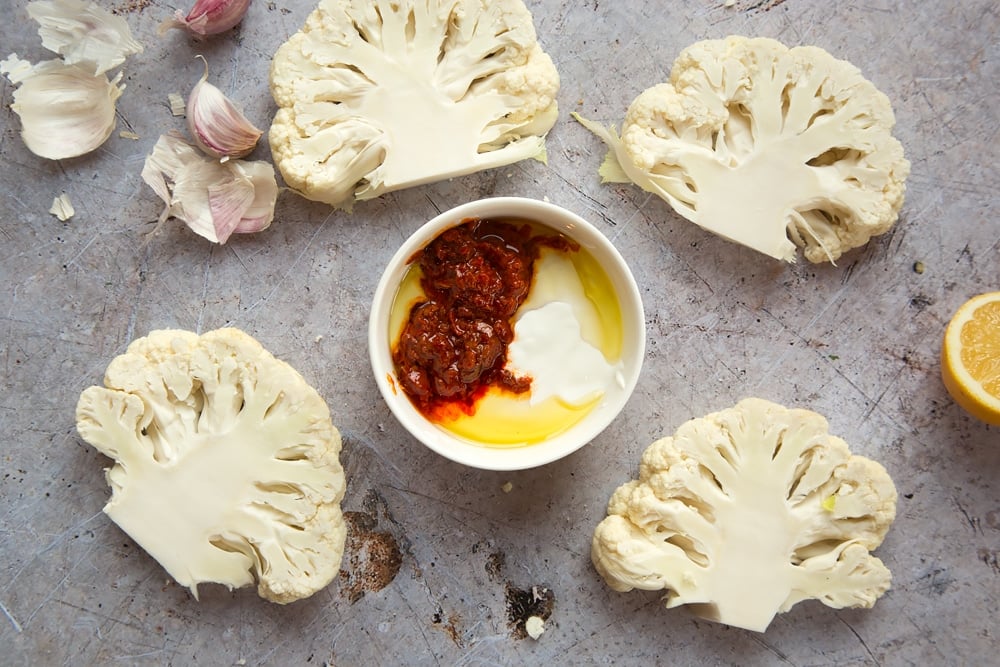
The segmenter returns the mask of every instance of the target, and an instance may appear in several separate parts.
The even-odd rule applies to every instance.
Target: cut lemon
[[[954,401],[974,417],[989,424],[1000,425],[1000,292],[991,292],[974,297],[962,305],[956,312],[946,329],[943,343],[941,369],[943,382]]]

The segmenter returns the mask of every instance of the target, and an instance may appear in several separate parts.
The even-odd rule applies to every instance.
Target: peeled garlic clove
[[[27,5],[28,14],[40,25],[38,32],[44,47],[62,56],[66,64],[78,64],[82,67],[93,70],[93,75],[99,75],[123,63],[128,56],[142,52],[143,46],[133,38],[127,22],[122,18],[112,14],[95,3],[84,0],[38,0]]]
[[[246,156],[253,151],[263,132],[252,124],[218,88],[207,81],[207,63],[205,73],[192,91],[187,102],[186,113],[188,128],[197,145],[206,153],[217,158],[237,158]]]
[[[183,221],[195,233],[213,242],[224,244],[233,233],[248,233],[261,231],[272,223],[278,190],[273,167],[269,162],[232,160],[223,162],[204,156],[192,145],[177,136],[162,135],[147,158],[142,173],[142,178],[160,197],[166,205],[160,217],[161,221],[173,216]]]
[[[173,28],[183,29],[200,36],[209,36],[224,32],[234,27],[241,21],[249,6],[251,0],[197,0],[194,6],[185,17],[179,9],[173,18],[165,21],[160,25],[159,31],[160,35]]]
[[[115,105],[125,86],[118,85],[122,77],[121,72],[110,82],[104,74],[96,76],[78,65],[68,65],[60,60],[50,60],[33,65],[12,54],[0,64],[0,73],[5,74],[12,83],[20,86],[14,93],[11,107],[21,119],[23,140],[29,150],[42,157],[55,160],[70,158],[89,153],[105,142],[115,128]]]

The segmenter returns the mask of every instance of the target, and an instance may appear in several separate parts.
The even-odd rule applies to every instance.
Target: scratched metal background
[[[950,313],[973,293],[1000,288],[997,151],[1000,13],[994,0],[919,1],[741,0],[729,9],[720,1],[530,1],[541,41],[561,70],[561,119],[549,136],[549,166],[531,162],[390,195],[344,214],[284,193],[272,229],[216,248],[175,223],[150,236],[160,205],[138,174],[158,134],[184,127],[165,103],[170,92],[187,93],[202,71],[195,54],[206,55],[213,80],[263,126],[275,111],[266,86],[270,54],[301,25],[314,0],[255,0],[241,28],[208,42],[196,43],[177,32],[157,37],[156,26],[176,8],[174,0],[99,0],[124,15],[147,50],[127,63],[119,126],[139,134],[138,140],[114,136],[91,156],[54,163],[34,157],[22,144],[7,81],[0,88],[0,659],[2,665],[305,665],[688,664],[797,665],[984,665],[996,659],[1000,597],[1000,430],[971,421],[950,402],[938,379],[939,342]],[[407,234],[438,211],[489,194],[546,197],[587,217],[609,236],[630,262],[646,302],[649,342],[644,374],[624,414],[592,444],[562,462],[520,473],[477,472],[441,460],[404,434],[376,393],[363,340],[370,298],[382,266]],[[103,515],[106,459],[84,444],[73,429],[76,397],[132,339],[163,326],[203,331],[225,325],[241,327],[300,370],[324,395],[344,436],[352,535],[341,578],[311,599],[281,608],[252,592],[205,586],[198,603]],[[900,489],[899,517],[878,554],[894,572],[894,588],[871,611],[837,611],[804,602],[760,635],[712,624],[661,607],[657,593],[616,594],[607,589],[589,564],[589,538],[613,489],[636,473],[640,451],[687,419],[728,406],[750,394],[818,410],[855,451],[883,461]],[[617,123],[635,93],[664,79],[676,52],[693,41],[733,33],[776,37],[790,44],[816,44],[856,64],[892,99],[912,169],[903,216],[893,231],[832,266],[782,265],[706,234],[636,187],[602,186],[594,174],[604,152],[597,139],[569,119],[569,111]],[[36,62],[46,56],[19,0],[1,0],[0,58],[13,51]],[[517,632],[517,599],[534,586],[550,591],[548,630],[536,643]],[[78,213],[65,224],[46,213],[55,195],[68,192]]]

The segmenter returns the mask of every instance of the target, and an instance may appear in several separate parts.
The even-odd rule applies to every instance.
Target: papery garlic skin
[[[249,7],[250,0],[197,0],[194,6],[185,16],[179,9],[173,18],[165,21],[160,25],[159,31],[160,35],[173,28],[182,29],[199,36],[208,36],[222,33],[236,26],[243,18]]]
[[[69,65],[59,60],[49,60],[33,65],[12,54],[5,60],[0,62],[0,73],[5,74],[12,84],[21,84],[14,93],[11,107],[21,119],[23,141],[30,151],[41,157],[56,160],[80,156],[95,150],[108,139],[116,125],[115,106],[125,87],[118,85],[122,77],[120,72],[110,82],[105,74],[94,76],[89,70],[77,65]]]
[[[38,32],[44,47],[62,56],[66,64],[77,64],[83,68],[92,69],[92,74],[99,75],[123,63],[127,57],[143,51],[143,46],[133,38],[129,26],[123,18],[114,15],[90,0],[37,0],[27,4],[28,15],[40,25]]]
[[[273,220],[278,190],[273,166],[269,162],[233,160],[222,162],[203,155],[192,145],[175,135],[162,135],[147,158],[142,173],[142,178],[166,204],[160,218],[161,222],[172,216],[181,220],[195,233],[215,243],[224,244],[233,233],[253,233],[267,228]]]
[[[51,208],[48,212],[53,215],[59,220],[63,222],[67,221],[75,215],[75,210],[68,194],[64,193],[54,198]]]
[[[208,72],[206,63],[205,73],[193,89],[189,97],[186,108],[186,115],[188,128],[197,145],[208,155],[222,159],[239,158],[250,154],[256,146],[263,132],[252,124],[236,106],[215,86],[207,81]]]

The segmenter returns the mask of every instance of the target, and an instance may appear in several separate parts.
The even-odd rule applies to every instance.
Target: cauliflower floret
[[[890,587],[890,571],[869,552],[879,546],[895,516],[897,492],[886,470],[877,462],[851,454],[845,441],[828,434],[827,420],[815,412],[784,407],[761,399],[746,399],[732,408],[684,423],[673,436],[655,441],[643,454],[639,478],[617,488],[608,504],[608,516],[597,526],[592,543],[592,561],[609,586],[617,591],[666,589],[666,607],[689,605],[695,615],[763,633],[777,612],[784,612],[803,599],[818,599],[832,607],[870,607]]]
[[[612,148],[600,171],[606,182],[632,182],[666,200],[680,215],[706,229],[776,258],[794,262],[798,245],[810,262],[835,261],[841,254],[890,229],[902,205],[909,166],[900,143],[890,135],[895,121],[889,100],[853,66],[814,46],[788,48],[773,39],[736,37],[698,42],[683,51],[672,66],[670,82],[653,86],[637,96],[627,112],[621,134],[574,115]]]
[[[113,493],[103,511],[166,569],[177,582],[190,588],[196,599],[198,583],[214,582],[233,588],[257,583],[260,596],[282,604],[304,598],[325,587],[338,573],[347,533],[340,506],[346,481],[339,460],[341,441],[324,401],[291,366],[271,356],[257,341],[237,329],[221,329],[200,335],[180,330],[155,331],[135,341],[108,365],[104,387],[90,387],[81,394],[76,411],[77,428],[83,439],[117,462],[105,472]]]
[[[323,0],[298,32],[279,48],[273,59],[270,77],[272,94],[279,108],[268,134],[273,157],[287,184],[308,199],[344,206],[391,191],[512,163],[527,158],[545,159],[544,136],[556,121],[559,78],[553,63],[537,43],[531,15],[521,0],[374,0]]]

